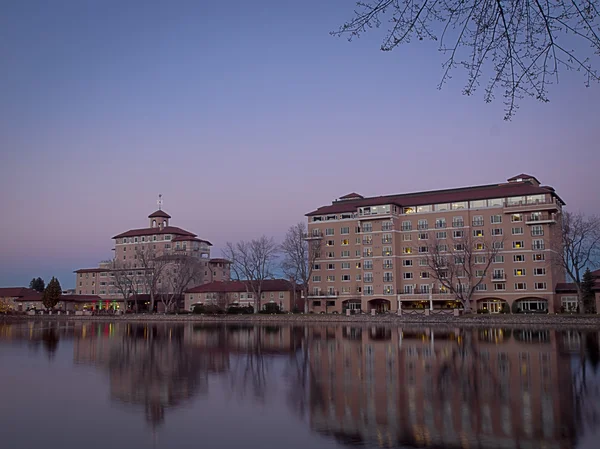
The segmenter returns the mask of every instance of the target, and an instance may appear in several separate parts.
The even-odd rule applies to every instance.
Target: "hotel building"
[[[115,275],[110,271],[114,264],[126,267],[141,277],[144,265],[141,260],[142,254],[150,254],[156,258],[163,256],[188,256],[197,258],[201,265],[200,278],[194,285],[218,281],[226,281],[230,279],[230,262],[221,258],[210,258],[210,249],[212,245],[208,240],[200,239],[196,234],[170,224],[171,216],[164,211],[160,209],[148,216],[148,227],[129,230],[114,236],[114,260],[101,262],[97,268],[83,268],[75,271],[76,277],[75,291],[77,295],[98,295],[101,299],[106,301],[104,305],[123,300],[122,296],[115,284]],[[148,293],[141,288],[137,293],[142,294]]]
[[[320,257],[315,261],[309,286],[309,312],[343,312],[347,309],[389,311],[427,309],[433,312],[456,306],[455,297],[434,279],[426,261],[431,242],[451,244],[461,239],[471,242],[473,238],[493,239],[499,250],[484,275],[478,275],[484,278],[472,298],[471,308],[496,313],[508,307],[514,312],[553,312],[561,307],[561,297],[555,293],[555,286],[565,281],[564,274],[549,262],[560,231],[561,214],[564,203],[552,187],[542,185],[534,176],[523,174],[511,178],[505,183],[432,191],[372,197],[351,193],[308,213],[308,239],[321,241]],[[485,257],[474,258],[481,261],[485,270]]]

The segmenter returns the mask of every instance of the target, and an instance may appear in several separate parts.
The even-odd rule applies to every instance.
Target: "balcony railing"
[[[504,273],[500,273],[502,274],[493,274],[492,277],[492,281],[495,282],[502,282],[506,281],[506,274]]]
[[[531,214],[526,217],[525,223],[528,225],[545,224],[556,223],[556,219],[554,214],[544,213],[538,214]]]
[[[318,291],[316,292],[311,292],[308,296],[308,298],[334,298],[338,296],[339,296],[340,292],[338,291]]]
[[[419,301],[428,301],[429,299],[434,300],[443,301],[454,300],[455,298],[454,294],[448,292],[440,293],[437,289],[435,293],[424,293],[420,292],[412,293],[408,293],[402,292],[398,293],[400,301],[408,301],[412,300]]]
[[[522,211],[533,210],[557,210],[558,208],[556,201],[552,200],[537,200],[530,202],[525,201],[515,202],[511,202],[505,201],[504,205],[505,209],[504,213],[514,213]]]
[[[472,222],[472,226],[484,226],[484,221],[482,220],[473,220]]]
[[[305,233],[304,232],[303,237],[305,240],[316,239],[322,239],[323,237],[323,233],[320,231],[314,231],[310,233]]]

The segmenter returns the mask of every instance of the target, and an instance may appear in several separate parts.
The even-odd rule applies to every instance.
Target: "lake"
[[[129,448],[227,448],[298,449],[355,447],[452,448],[596,449],[600,435],[600,332],[570,330],[489,328],[483,329],[322,325],[306,326],[198,323],[139,323],[47,320],[0,324],[0,436],[3,448]]]

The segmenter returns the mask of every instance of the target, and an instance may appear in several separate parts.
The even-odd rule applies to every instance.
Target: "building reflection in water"
[[[497,448],[523,447],[538,448],[574,448],[578,402],[583,396],[572,395],[573,371],[570,355],[564,346],[569,334],[550,331],[495,329],[468,330],[450,329],[445,330],[367,327],[331,327],[327,328],[311,328],[309,353],[312,383],[310,387],[310,425],[316,431],[348,444],[362,443],[382,447],[404,446],[457,448],[462,447]]]

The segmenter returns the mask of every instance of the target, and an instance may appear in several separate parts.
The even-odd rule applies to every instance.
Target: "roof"
[[[69,294],[67,295],[61,295],[60,300],[60,301],[75,302],[96,301],[103,300],[100,296],[96,295],[83,295],[73,294]],[[104,301],[113,301],[108,299]]]
[[[245,281],[216,281],[188,289],[185,293],[211,293],[240,292],[246,292],[247,290]],[[264,280],[262,286],[262,291],[266,292],[275,291],[287,291],[291,290],[291,285],[289,281],[282,279],[274,279],[272,280]]]
[[[557,283],[557,284],[555,288],[556,293],[576,293],[577,291],[574,283]],[[596,279],[593,288],[592,286],[592,291],[596,292],[600,291],[600,279]]]
[[[510,182],[516,181],[519,179],[533,179],[539,184],[540,184],[538,179],[534,176],[527,174],[522,173],[522,174],[517,175],[508,179],[507,181]]]
[[[209,261],[209,263],[220,263],[231,264],[232,262],[226,259],[222,258],[211,258]]]
[[[110,271],[110,268],[85,268],[83,269],[79,269],[74,271],[74,273],[93,273]]]
[[[35,295],[41,295],[40,293],[32,289],[24,287],[6,287],[4,288],[0,288],[0,297],[13,298],[17,298]]]
[[[194,241],[208,244],[208,245],[212,246],[212,243],[206,240],[200,239],[196,237],[192,236],[178,236],[172,239],[173,242],[185,241],[184,242]]]
[[[171,217],[169,214],[159,209],[148,216],[148,218],[165,218],[170,219]]]
[[[124,232],[113,237],[113,239],[128,237],[144,236],[153,235],[170,234],[188,236],[195,237],[197,235],[178,227],[170,226],[159,228],[148,227],[148,228],[135,229]]]
[[[341,200],[353,199],[358,198],[364,198],[363,196],[355,192],[353,192],[338,198]]]
[[[564,204],[552,188],[538,186],[528,181],[514,182],[439,190],[361,198],[334,202],[330,205],[321,207],[305,215],[307,216],[349,212],[354,212],[358,207],[391,204],[395,204],[401,207],[455,202],[496,198],[542,194],[551,194]]]

